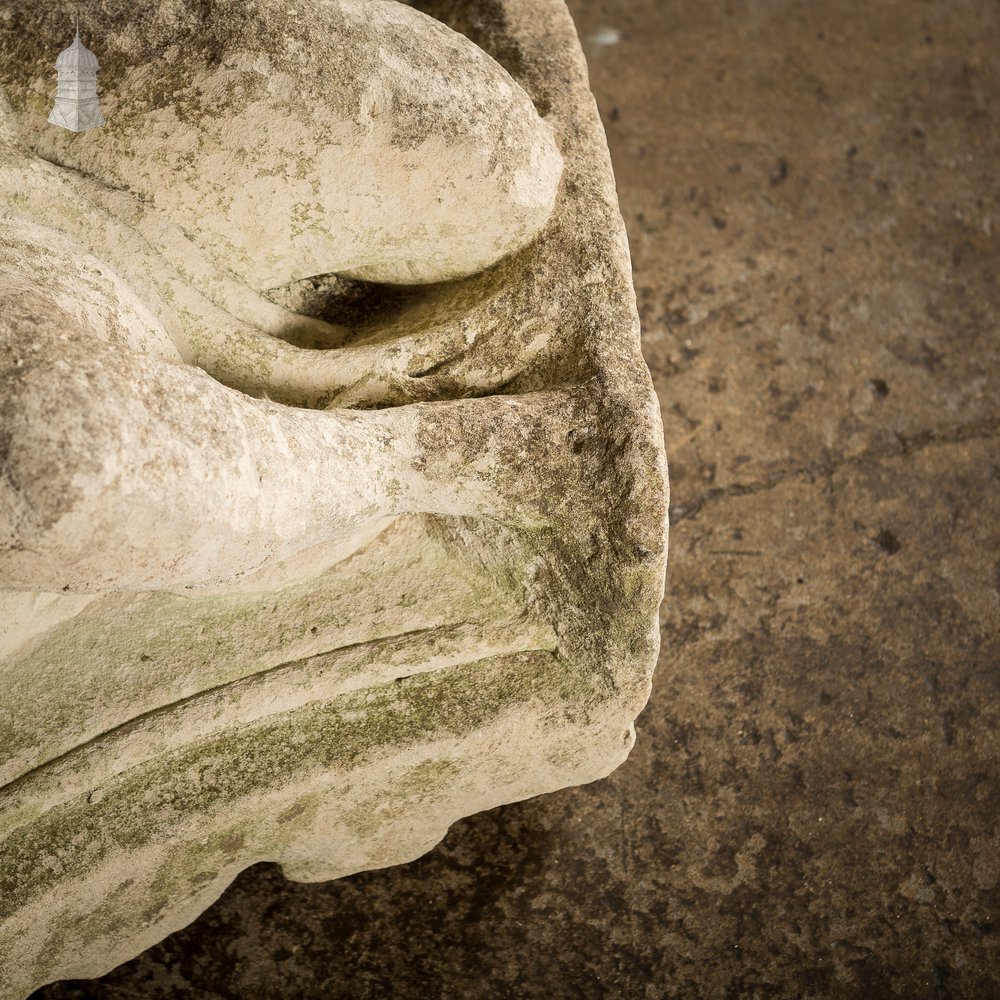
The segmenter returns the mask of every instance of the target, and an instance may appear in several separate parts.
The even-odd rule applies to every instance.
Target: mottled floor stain
[[[998,401],[1000,209],[996,179],[1000,153],[1000,8],[990,0],[864,3],[859,0],[572,0],[609,135],[633,251],[647,357],[661,398],[672,467],[674,525],[661,664],[633,757],[608,780],[463,820],[431,855],[410,865],[319,885],[291,884],[269,865],[249,870],[198,922],[96,983],[51,986],[35,996],[59,998],[555,998],[984,998],[1000,996],[1000,786],[1000,629],[1000,405]]]

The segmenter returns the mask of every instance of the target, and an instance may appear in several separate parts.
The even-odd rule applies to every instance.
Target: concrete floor
[[[661,399],[671,462],[674,524],[661,664],[633,757],[608,780],[473,817],[457,825],[439,848],[414,864],[322,885],[289,884],[270,866],[250,869],[200,921],[95,984],[65,984],[40,991],[40,998],[463,998],[1000,997],[999,715],[1000,358],[1000,4],[985,0],[572,0],[609,135],[632,245],[648,361]]]

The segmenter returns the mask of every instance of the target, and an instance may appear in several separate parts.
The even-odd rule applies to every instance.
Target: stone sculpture
[[[0,998],[19,998],[55,978],[97,976],[193,919],[250,863],[277,860],[291,879],[319,880],[407,861],[433,847],[457,817],[605,775],[627,757],[655,664],[666,545],[665,465],[658,408],[640,353],[628,253],[607,151],[572,22],[562,0],[390,1],[103,0],[88,9],[88,27],[100,41],[106,127],[78,135],[47,126],[51,41],[69,11],[34,0],[0,0],[0,797]]]

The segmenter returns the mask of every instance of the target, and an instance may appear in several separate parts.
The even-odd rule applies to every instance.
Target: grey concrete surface
[[[985,998],[1000,996],[999,684],[1000,670],[1000,405],[997,393],[1000,299],[1000,7],[992,0],[572,0],[608,133],[632,245],[647,357],[662,403],[672,475],[673,533],[661,663],[633,757],[608,780],[465,819],[431,855],[409,865],[318,885],[291,884],[266,864],[246,872],[200,921],[96,983],[59,984],[36,993],[39,998],[551,998]]]

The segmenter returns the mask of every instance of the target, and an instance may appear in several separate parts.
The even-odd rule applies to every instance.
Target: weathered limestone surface
[[[83,39],[99,53],[106,127],[76,136],[46,125],[54,56],[69,20],[70,6],[0,2],[0,990],[16,998],[53,979],[98,975],[194,918],[250,863],[277,860],[291,879],[317,880],[409,860],[433,846],[458,816],[606,774],[628,755],[656,656],[665,554],[665,467],[658,410],[641,356],[628,253],[606,147],[573,27],[562,0],[491,0],[473,5],[348,0],[218,3],[105,2],[89,8]]]

